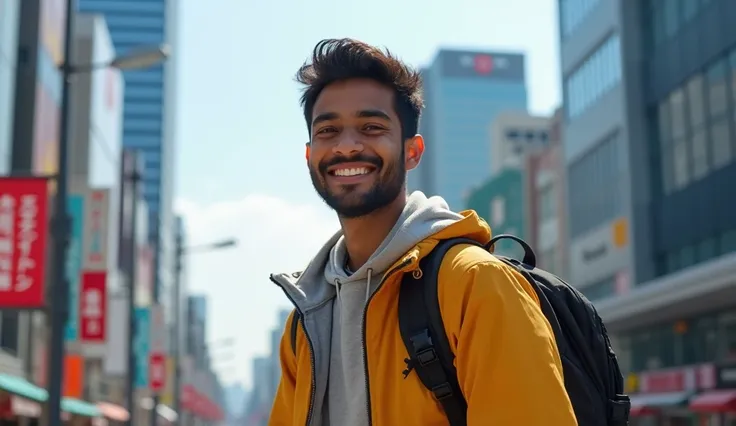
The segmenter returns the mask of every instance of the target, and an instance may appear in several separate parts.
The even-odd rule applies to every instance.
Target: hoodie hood
[[[464,218],[460,214],[450,211],[446,202],[439,195],[428,198],[421,192],[417,191],[409,196],[406,204],[399,218],[384,240],[365,264],[351,274],[346,267],[348,259],[344,236],[340,236],[330,251],[329,259],[325,267],[324,276],[326,281],[334,285],[347,285],[367,279],[376,282],[390,266],[403,256],[407,251],[426,238]]]
[[[395,226],[365,265],[350,275],[345,271],[345,257],[342,232],[338,231],[328,240],[302,272],[271,274],[271,280],[282,288],[294,305],[303,313],[317,308],[336,295],[335,278],[344,283],[367,279],[369,268],[372,272],[374,282],[392,266],[410,257],[416,262],[430,252],[440,240],[457,237],[471,238],[483,244],[487,243],[491,237],[491,230],[487,223],[473,211],[464,211],[458,214],[450,211],[446,202],[439,196],[426,197],[422,192],[416,191],[408,197],[407,204]]]

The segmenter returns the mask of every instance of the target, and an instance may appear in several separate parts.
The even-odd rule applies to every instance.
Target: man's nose
[[[354,155],[363,151],[364,145],[360,135],[352,131],[346,131],[338,136],[338,141],[333,147],[333,154],[337,155],[346,156]]]

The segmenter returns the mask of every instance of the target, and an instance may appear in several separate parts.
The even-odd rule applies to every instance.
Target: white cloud
[[[209,298],[208,341],[214,341],[234,337],[237,343],[233,349],[222,349],[232,360],[218,365],[218,369],[228,381],[239,380],[251,381],[251,357],[267,353],[270,330],[275,324],[278,309],[290,306],[283,292],[270,282],[269,274],[275,272],[292,272],[302,269],[321,246],[340,226],[333,212],[319,204],[296,204],[283,199],[266,195],[252,194],[242,199],[203,206],[184,199],[177,200],[175,210],[186,218],[187,244],[196,245],[233,238],[239,242],[235,248],[215,253],[192,253],[187,261],[188,270],[186,282],[191,292],[207,294]]]

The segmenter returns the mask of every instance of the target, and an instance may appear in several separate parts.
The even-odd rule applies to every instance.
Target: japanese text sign
[[[87,194],[84,209],[84,234],[82,252],[83,257],[82,264],[83,269],[92,271],[108,270],[108,262],[107,257],[108,253],[109,221],[109,212],[110,190],[90,190]]]
[[[107,305],[106,272],[84,272],[82,276],[79,309],[80,327],[80,340],[84,342],[93,343],[104,343],[106,338],[106,313]]]
[[[146,307],[137,307],[135,310],[135,341],[133,342],[136,361],[135,384],[137,388],[146,388],[148,385],[148,373],[150,346],[150,341],[151,313],[150,309]]]
[[[65,337],[67,341],[76,341],[79,334],[79,308],[80,278],[82,263],[82,255],[81,251],[83,234],[84,207],[85,197],[82,195],[70,195],[68,199],[68,210],[71,221],[71,232],[67,258],[66,268],[69,284],[69,315],[66,327]]]
[[[0,308],[15,308],[37,309],[45,307],[45,271],[48,230],[48,205],[49,191],[48,180],[44,178],[16,178],[0,177]]]
[[[163,391],[166,385],[166,358],[164,354],[160,352],[151,352],[149,360],[149,379],[151,391],[158,393]]]

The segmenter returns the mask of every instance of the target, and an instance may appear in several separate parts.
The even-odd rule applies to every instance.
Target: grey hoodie
[[[440,197],[427,198],[422,192],[414,192],[408,197],[408,201],[396,224],[378,248],[364,265],[352,274],[346,271],[346,249],[341,231],[334,235],[324,246],[301,274],[273,274],[270,279],[281,287],[300,313],[311,351],[314,381],[310,404],[308,426],[368,426],[368,405],[362,337],[365,307],[382,280],[384,274],[389,267],[418,243],[462,218],[462,216],[449,210],[447,203]]]

